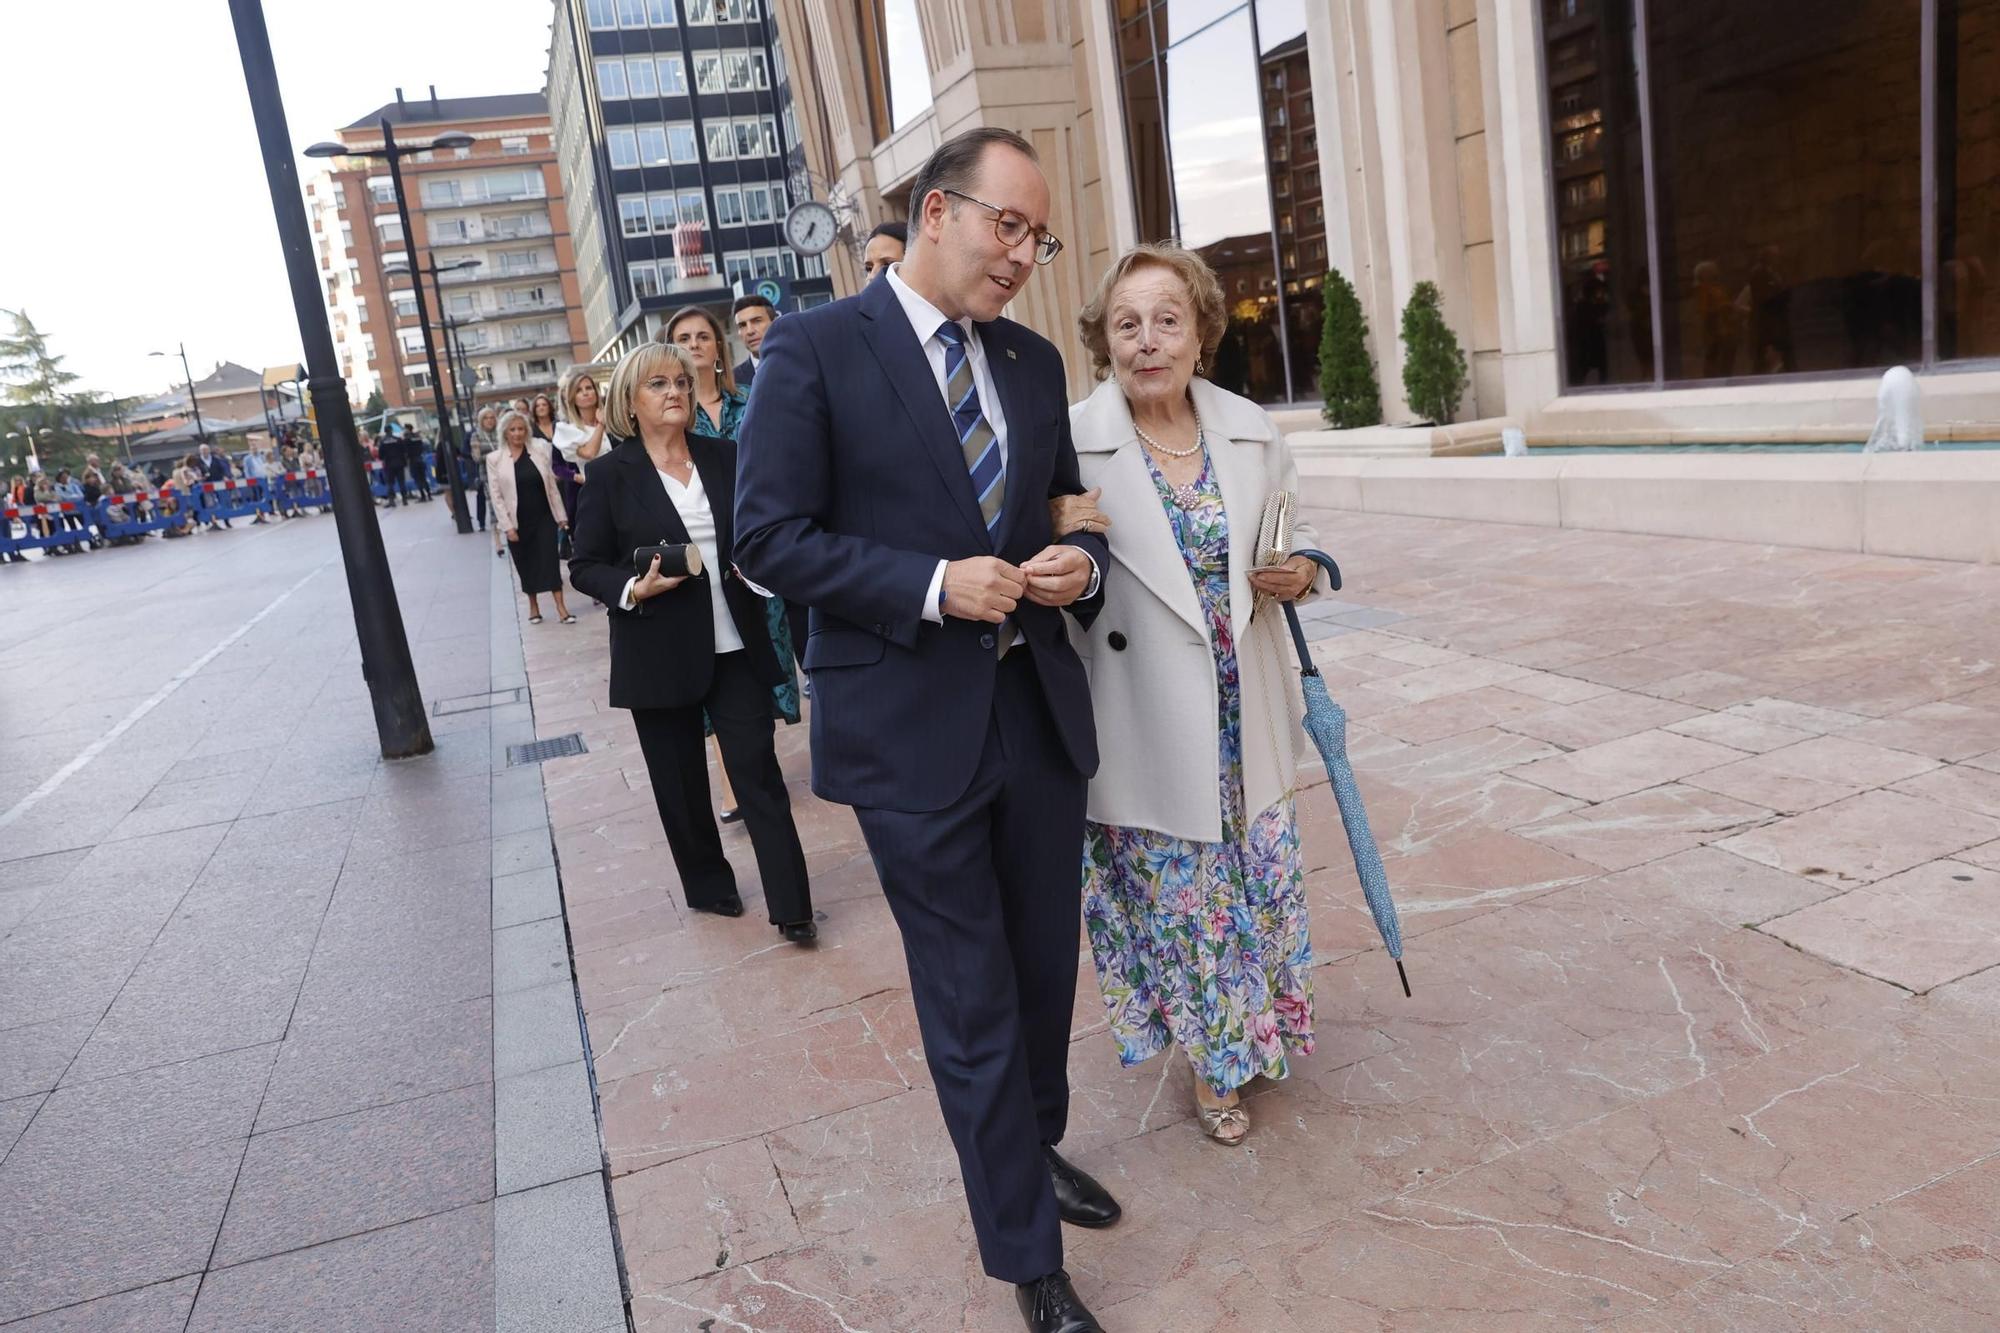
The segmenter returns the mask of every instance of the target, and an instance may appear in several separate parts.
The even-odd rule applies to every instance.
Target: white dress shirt
[[[931,303],[901,279],[899,263],[887,269],[887,279],[913,329],[933,373],[941,400],[949,408],[946,344],[937,335],[938,328],[949,320]],[[968,318],[955,321],[966,335],[966,349],[982,413],[998,444],[1003,470],[1008,462],[1008,436],[1004,413],[976,323]],[[948,562],[941,558],[928,589],[921,618],[941,625],[940,591]],[[1095,560],[1085,551],[1093,570],[1083,597],[1094,595],[1100,578]]]
[[[726,602],[723,586],[726,571],[720,566],[715,519],[698,471],[692,468],[689,482],[684,485],[667,471],[655,469],[693,544],[699,549],[708,578],[714,631],[714,650],[718,654],[742,650],[745,646]],[[619,604],[622,610],[634,610],[637,604],[632,592],[637,576],[627,582]],[[763,597],[769,595],[746,581]]]

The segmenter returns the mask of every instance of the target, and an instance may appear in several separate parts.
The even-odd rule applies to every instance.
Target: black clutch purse
[[[698,577],[702,574],[703,564],[700,548],[693,543],[683,544],[659,544],[634,548],[632,559],[633,574],[642,578],[648,571],[655,556],[660,558],[659,574],[664,577]]]

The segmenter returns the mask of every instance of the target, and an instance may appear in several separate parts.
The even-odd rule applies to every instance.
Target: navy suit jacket
[[[857,806],[911,812],[942,810],[966,792],[986,741],[998,664],[996,625],[947,617],[941,626],[921,618],[937,562],[992,554],[1021,565],[1053,542],[1047,500],[1083,491],[1071,436],[1062,359],[1052,343],[1004,318],[978,328],[1007,424],[1006,478],[998,545],[984,524],[952,422],[925,354],[889,283],[872,283],[857,296],[781,319],[766,333],[759,375],[784,392],[754,393],[739,433],[735,556],[746,578],[812,610],[804,663],[812,676],[813,789],[821,798]],[[1056,727],[1075,769],[1086,778],[1096,772],[1097,752],[1087,681],[1059,611],[1023,600],[1014,616],[1036,669]],[[1101,535],[1065,535],[1109,575],[1108,549]],[[1103,589],[1069,609],[1085,625],[1101,603]]]
[[[744,361],[736,365],[733,370],[737,389],[747,391],[752,387],[757,363],[747,356]]]

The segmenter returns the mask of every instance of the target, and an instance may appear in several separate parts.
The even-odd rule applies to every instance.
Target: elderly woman
[[[652,343],[628,352],[611,375],[604,416],[617,447],[587,465],[570,567],[572,584],[609,606],[611,706],[630,710],[664,830],[690,908],[734,917],[745,910],[710,807],[702,739],[704,715],[712,725],[725,769],[739,792],[770,919],[785,939],[805,947],[817,940],[805,861],[775,749],[770,692],[781,676],[770,636],[765,594],[747,583],[733,566],[734,442],[697,432],[692,425],[696,365],[681,347]],[[632,553],[657,544],[693,545],[701,555],[699,573],[663,575],[658,554],[637,569]]]
[[[475,419],[475,428],[467,441],[476,495],[476,509],[480,531],[486,531],[488,526],[488,490],[486,480],[485,461],[488,455],[500,446],[498,433],[499,409],[490,404],[480,409]],[[503,553],[502,540],[496,527],[494,537],[496,553]]]
[[[1265,598],[1298,599],[1312,590],[1317,566],[1300,556],[1270,568],[1253,567],[1259,524],[1269,496],[1297,488],[1296,468],[1280,429],[1263,409],[1202,379],[1227,326],[1218,280],[1198,256],[1175,245],[1141,245],[1114,263],[1078,320],[1102,385],[1071,414],[1084,485],[1096,489],[1096,511],[1057,526],[1107,526],[1115,574],[1107,570],[1104,608],[1077,644],[1089,674],[1099,735],[1113,737],[1090,788],[1082,870],[1088,935],[1121,1061],[1132,1065],[1177,1044],[1191,1063],[1201,1125],[1219,1143],[1239,1144],[1250,1126],[1236,1091],[1253,1077],[1284,1078],[1290,1054],[1311,1052],[1310,949],[1294,791],[1302,710],[1277,608],[1258,609]],[[1309,547],[1313,533],[1301,525],[1295,544]]]
[[[541,624],[538,594],[551,592],[562,624],[576,623],[565,605],[558,549],[558,532],[568,527],[568,518],[551,465],[550,447],[532,434],[527,417],[510,410],[499,422],[501,446],[487,454],[485,470],[495,524],[507,541],[530,611],[529,624]]]

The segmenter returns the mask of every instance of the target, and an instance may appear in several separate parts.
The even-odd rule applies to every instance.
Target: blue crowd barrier
[[[332,493],[324,472],[315,468],[279,474],[267,481],[274,502],[278,508],[305,509],[313,508],[326,509],[332,506]]]
[[[188,524],[194,516],[183,498],[177,494],[143,491],[104,496],[98,503],[94,516],[95,526],[106,539],[114,541],[141,538],[150,533]],[[170,507],[180,512],[167,513]]]
[[[46,504],[5,505],[0,511],[0,554],[87,544],[94,539],[87,506],[75,502],[64,501]],[[82,522],[83,527],[71,527],[64,520],[73,517]],[[45,536],[37,529],[45,518],[50,531]],[[23,525],[23,533],[17,536],[12,529],[17,521]]]
[[[223,482],[203,482],[195,488],[198,516],[206,521],[253,516],[269,508],[264,481],[252,479],[237,479]]]

